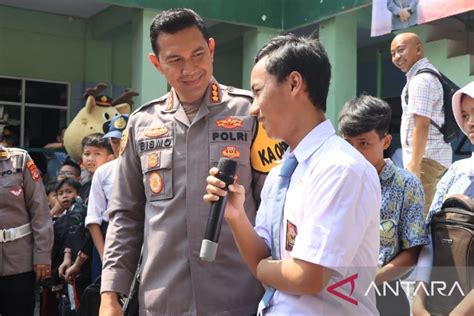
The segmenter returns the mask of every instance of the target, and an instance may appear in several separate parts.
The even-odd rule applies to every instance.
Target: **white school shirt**
[[[88,203],[86,220],[84,225],[95,224],[101,225],[103,221],[109,221],[108,213],[107,211],[110,197],[112,193],[112,189],[115,178],[115,172],[118,159],[115,159],[97,168],[97,169],[93,176],[92,181]]]
[[[292,176],[285,203],[283,221],[280,231],[281,258],[296,258],[323,266],[333,271],[326,288],[316,295],[291,295],[277,290],[270,303],[270,307],[265,314],[284,315],[378,315],[373,288],[369,284],[374,280],[378,261],[381,194],[380,182],[376,170],[363,156],[344,140],[337,136],[330,121],[326,120],[309,132],[293,151],[299,163]],[[271,250],[271,237],[272,205],[277,187],[281,165],[272,169],[266,180],[262,193],[262,199],[256,218],[256,231]],[[357,274],[353,294],[349,282],[335,290],[357,301],[356,305],[329,292],[328,287]],[[289,149],[285,154],[284,158],[288,156]],[[290,250],[292,241],[295,246]]]

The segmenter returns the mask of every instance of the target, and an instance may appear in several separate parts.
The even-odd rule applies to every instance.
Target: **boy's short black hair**
[[[106,149],[108,153],[113,155],[113,151],[108,139],[103,138],[104,134],[100,133],[94,133],[83,138],[82,143],[82,149],[84,150],[85,145],[86,146],[92,146]]]
[[[70,166],[74,168],[77,172],[77,174],[78,178],[81,174],[81,170],[80,166],[76,162],[69,158],[65,160],[65,161],[61,166],[59,170],[64,166]]]
[[[362,95],[346,102],[339,114],[338,122],[340,132],[344,135],[350,137],[356,137],[362,134],[375,130],[379,137],[383,138],[389,131],[392,112],[390,106],[384,101],[378,98],[368,95]]]
[[[316,108],[324,112],[326,111],[326,102],[329,89],[331,74],[331,66],[328,56],[324,47],[318,40],[307,37],[302,37],[289,33],[290,34],[280,35],[273,38],[259,50],[255,59],[255,63],[257,63],[266,56],[265,66],[265,70],[270,74],[276,77],[277,81],[281,83],[287,79],[291,72],[296,71],[300,73],[305,83],[309,99]]]
[[[79,194],[82,186],[81,185],[79,182],[74,179],[70,178],[66,178],[61,181],[57,183],[56,188],[56,192],[58,192],[61,187],[66,184],[71,186],[72,187],[76,190],[77,194]]]
[[[49,195],[49,193],[54,192],[56,192],[57,182],[52,182],[48,184],[45,187],[46,196],[47,195]]]

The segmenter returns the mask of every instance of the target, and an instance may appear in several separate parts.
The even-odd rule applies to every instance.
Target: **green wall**
[[[28,10],[14,8],[0,5],[0,58],[0,75],[4,75],[72,82],[92,82],[103,81],[114,84],[129,86],[131,82],[131,69],[130,58],[131,54],[130,33],[123,32],[107,39],[94,39],[91,34],[91,27],[88,20]]]

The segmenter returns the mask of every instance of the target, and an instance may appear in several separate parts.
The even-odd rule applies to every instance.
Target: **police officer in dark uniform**
[[[254,221],[266,172],[285,150],[279,142],[269,140],[256,118],[248,115],[253,96],[250,92],[225,86],[217,82],[211,75],[215,44],[213,39],[208,36],[203,21],[194,11],[187,9],[174,9],[163,12],[153,20],[150,33],[153,51],[149,59],[165,77],[173,89],[164,96],[144,105],[132,114],[122,137],[121,155],[118,160],[116,174],[109,210],[110,219],[105,245],[102,278],[101,315],[120,315],[121,311],[117,298],[117,293],[128,295],[143,243],[143,257],[138,297],[140,315],[247,315],[256,313],[258,302],[263,294],[263,288],[249,272],[238,251],[229,228],[224,224],[221,231],[216,261],[212,263],[202,262],[199,257],[201,244],[209,213],[209,205],[203,202],[204,184],[210,167],[216,166],[221,157],[238,161],[238,180],[247,190],[246,208],[248,217]]]
[[[14,148],[7,148],[0,144],[0,316],[33,316],[35,301],[34,296],[35,280],[41,280],[50,276],[51,252],[53,241],[53,234],[52,223],[44,187],[41,179],[40,172],[26,151]]]

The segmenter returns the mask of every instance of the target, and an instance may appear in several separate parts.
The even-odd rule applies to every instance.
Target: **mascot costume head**
[[[100,82],[96,87],[87,89],[84,95],[86,102],[85,107],[81,109],[68,126],[64,135],[64,145],[68,154],[76,161],[81,161],[82,149],[81,142],[84,137],[94,133],[100,133],[105,134],[110,121],[115,116],[122,114],[130,114],[133,103],[132,98],[140,94],[127,89],[124,93],[112,101],[107,96],[99,96],[99,94],[105,90],[107,86]]]

